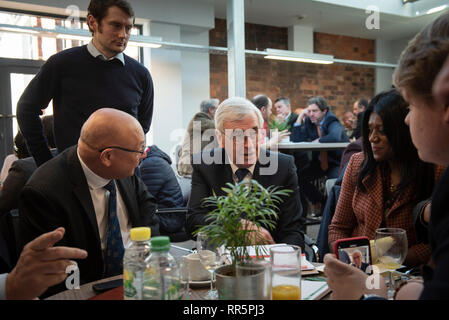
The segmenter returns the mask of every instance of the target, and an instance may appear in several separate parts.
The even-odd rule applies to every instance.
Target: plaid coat
[[[374,174],[366,177],[362,182],[368,192],[364,193],[357,187],[357,179],[364,157],[362,152],[353,155],[350,160],[344,175],[340,194],[336,209],[329,230],[329,235],[328,240],[329,244],[339,239],[361,236],[366,236],[370,239],[374,239],[376,229],[380,228],[384,211],[384,205],[382,185],[382,177],[379,167]],[[402,196],[394,202],[388,214],[385,219],[386,223],[386,227],[391,227],[402,228],[406,230],[409,248],[415,251],[421,263],[427,263],[430,257],[430,249],[429,245],[422,243],[418,243],[414,227],[413,209],[420,199],[414,199],[414,186],[410,185]],[[436,180],[441,174],[443,169],[438,168],[436,171]]]

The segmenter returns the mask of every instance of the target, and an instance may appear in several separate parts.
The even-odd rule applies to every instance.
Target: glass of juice
[[[301,248],[294,245],[280,245],[278,246],[274,246],[270,248],[271,267],[272,275],[272,300],[301,300]]]

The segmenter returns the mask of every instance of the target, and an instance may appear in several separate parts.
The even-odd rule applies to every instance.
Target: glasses
[[[109,146],[98,150],[100,153],[107,149],[117,149],[128,152],[137,153],[143,155],[145,154],[145,146],[142,147],[142,150],[138,150],[128,149],[123,147],[117,146]]]
[[[246,138],[251,139],[249,140],[255,141],[258,139],[259,133],[259,129],[257,129],[259,128],[255,129],[239,130],[241,129],[233,130],[225,130],[225,132],[222,131],[223,134],[230,139],[234,140],[235,141],[242,141]]]

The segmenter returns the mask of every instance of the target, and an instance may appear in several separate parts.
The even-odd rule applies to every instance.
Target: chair
[[[186,231],[185,230],[185,223],[184,224],[184,225],[180,231],[172,232],[171,232],[161,229],[160,230],[161,235],[169,237],[171,242],[181,242],[189,240],[190,238]],[[156,209],[156,213],[158,216],[161,215],[179,215],[183,216],[184,222],[185,222],[186,216],[188,210],[185,206],[180,208],[162,208]]]

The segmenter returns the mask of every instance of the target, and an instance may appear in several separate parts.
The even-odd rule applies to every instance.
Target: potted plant
[[[242,218],[252,223],[258,228],[262,227],[268,230],[273,230],[276,225],[278,204],[282,203],[282,197],[287,195],[292,191],[273,186],[265,188],[255,180],[250,180],[249,182],[243,181],[234,185],[230,183],[222,189],[227,195],[219,196],[214,195],[205,199],[202,205],[213,208],[209,213],[207,218],[208,224],[203,226],[196,230],[195,235],[200,232],[205,234],[215,246],[224,246],[229,253],[231,264],[217,268],[216,273],[217,289],[221,299],[232,299],[236,297],[233,294],[235,290],[235,278],[236,264],[251,260],[247,246],[254,242],[256,235],[256,230],[244,228]],[[263,247],[256,246],[256,257],[262,258],[265,253]],[[219,288],[223,283],[227,288]],[[227,278],[222,280],[222,276]]]

